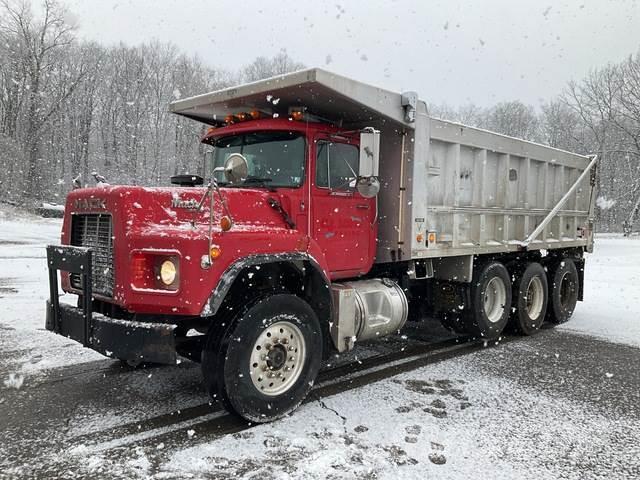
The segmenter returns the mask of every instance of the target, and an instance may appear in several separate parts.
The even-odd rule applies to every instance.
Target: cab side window
[[[359,167],[359,151],[357,146],[344,143],[336,143],[324,140],[317,141],[316,152],[316,177],[315,182],[317,187],[333,190],[350,190],[355,188],[355,184]]]

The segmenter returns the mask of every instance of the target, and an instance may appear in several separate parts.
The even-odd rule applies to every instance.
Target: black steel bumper
[[[140,322],[112,318],[92,311],[92,293],[91,250],[82,247],[62,246],[47,246],[47,260],[49,272],[50,300],[47,300],[46,329],[79,342],[83,345],[107,356],[124,360],[158,363],[176,364],[177,356],[174,331],[176,326],[171,324]],[[59,303],[58,290],[58,270],[81,275],[83,287],[82,308]]]

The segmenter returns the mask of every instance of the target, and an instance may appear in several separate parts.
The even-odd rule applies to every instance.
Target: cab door
[[[366,273],[371,268],[375,252],[376,224],[376,206],[375,199],[368,199],[361,196],[355,187],[359,165],[359,149],[356,142],[341,138],[337,139],[322,135],[315,139],[312,156],[312,213],[310,235],[319,245],[325,256],[332,278],[345,278]]]

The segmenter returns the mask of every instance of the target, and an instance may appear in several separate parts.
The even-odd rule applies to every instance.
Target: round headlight
[[[177,270],[175,264],[170,260],[166,260],[161,264],[160,273],[160,278],[163,283],[168,286],[174,283],[176,278]]]

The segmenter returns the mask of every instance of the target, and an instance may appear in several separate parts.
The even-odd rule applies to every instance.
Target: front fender
[[[201,317],[210,317],[216,314],[228,293],[231,287],[242,271],[249,267],[274,263],[291,262],[300,262],[308,263],[321,278],[327,290],[330,291],[330,282],[327,273],[313,257],[305,252],[286,252],[288,253],[268,254],[258,254],[252,255],[238,259],[228,267],[221,276],[215,288],[205,303],[201,312]]]

